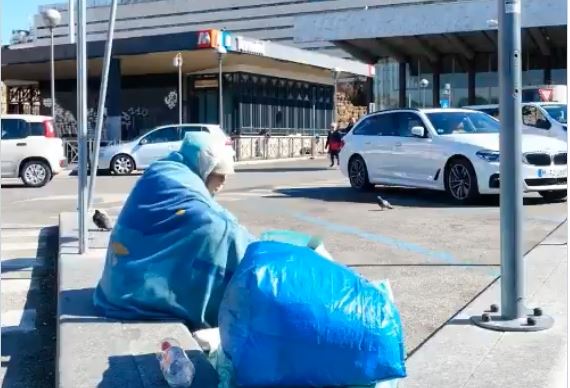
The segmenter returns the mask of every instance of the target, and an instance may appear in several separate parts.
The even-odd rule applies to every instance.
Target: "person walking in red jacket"
[[[327,148],[330,156],[331,162],[330,168],[334,166],[335,158],[338,166],[339,164],[339,153],[342,147],[342,135],[338,129],[338,125],[333,122],[331,125],[331,129],[328,134],[327,139],[325,146],[325,150]]]

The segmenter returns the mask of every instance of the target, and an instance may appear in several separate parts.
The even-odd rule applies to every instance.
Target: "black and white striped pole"
[[[491,305],[489,311],[471,319],[475,324],[481,327],[498,331],[540,331],[552,327],[554,320],[543,313],[541,308],[528,309],[525,304],[523,243],[523,191],[521,174],[522,164],[522,132],[521,99],[522,78],[521,65],[521,0],[498,0],[499,18],[498,22],[499,32],[499,71],[501,132],[500,137],[500,182],[501,256],[501,307]]]

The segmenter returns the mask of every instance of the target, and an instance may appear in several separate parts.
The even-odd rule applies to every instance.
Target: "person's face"
[[[212,195],[217,193],[223,189],[225,183],[226,177],[226,175],[219,174],[215,173],[211,173],[208,177],[206,181],[206,186],[209,191]]]

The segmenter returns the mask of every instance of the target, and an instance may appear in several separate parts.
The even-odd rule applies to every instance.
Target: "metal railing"
[[[274,159],[280,159],[293,158],[307,156],[317,156],[325,153],[325,137],[301,136],[239,136],[232,139],[234,148],[236,152],[236,160],[240,161]],[[64,151],[68,164],[72,166],[78,164],[78,143],[77,139],[63,139]],[[94,140],[89,138],[88,143],[89,154],[91,155],[94,149]]]

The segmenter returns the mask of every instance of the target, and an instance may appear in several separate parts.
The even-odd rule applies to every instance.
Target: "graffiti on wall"
[[[26,86],[10,87],[8,89],[8,98],[7,96],[8,104],[8,113],[23,114],[32,114],[39,115],[41,106],[40,102],[41,100],[41,94],[39,89],[35,86],[25,85]]]

